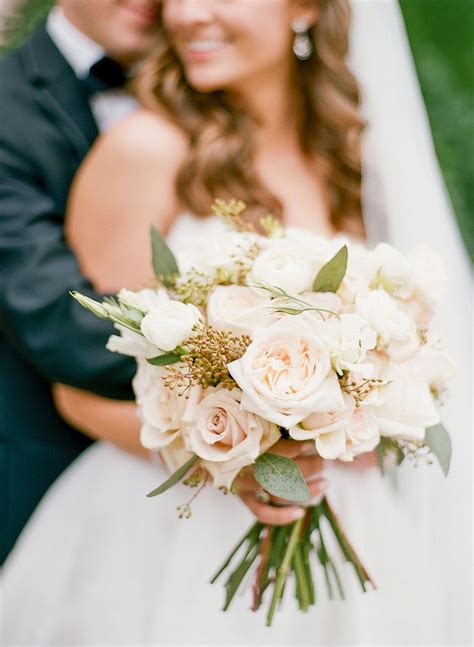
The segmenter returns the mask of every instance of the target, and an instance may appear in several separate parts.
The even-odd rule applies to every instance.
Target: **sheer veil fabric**
[[[178,486],[158,501],[143,497],[162,478],[157,465],[148,465],[100,442],[86,452],[57,481],[39,507],[6,564],[3,579],[3,637],[6,645],[260,645],[470,645],[470,455],[469,410],[470,278],[469,267],[438,168],[398,4],[391,0],[353,0],[351,64],[363,87],[365,113],[370,124],[364,146],[364,211],[370,243],[385,239],[405,250],[423,242],[435,248],[445,259],[451,279],[438,324],[457,364],[457,375],[442,417],[453,436],[454,452],[451,475],[445,480],[436,465],[414,469],[409,465],[402,468],[396,489],[374,469],[362,473],[335,467],[330,470],[330,498],[354,544],[380,589],[362,596],[348,567],[344,572],[347,600],[327,602],[322,580],[318,580],[318,607],[301,615],[289,594],[272,629],[264,628],[264,615],[249,612],[248,595],[236,599],[229,613],[219,612],[223,600],[221,586],[206,584],[209,577],[252,519],[238,500],[207,488],[188,523],[176,519],[175,506],[188,498],[188,491]],[[169,243],[179,245],[184,236],[198,236],[202,223],[184,214],[177,222]]]
[[[470,644],[470,606],[472,550],[472,276],[470,264],[459,232],[434,150],[428,121],[398,2],[394,0],[352,0],[353,24],[351,47],[351,66],[363,86],[365,115],[370,125],[365,138],[364,165],[365,188],[364,209],[369,238],[377,240],[384,237],[400,249],[407,250],[419,244],[429,245],[442,256],[448,273],[448,287],[441,304],[437,323],[443,339],[455,361],[456,371],[441,417],[453,438],[453,456],[450,475],[446,481],[438,476],[438,469],[405,470],[399,481],[400,496],[407,500],[417,490],[420,498],[415,505],[422,506],[420,524],[425,536],[424,541],[427,551],[435,544],[440,559],[433,562],[433,568],[443,570],[443,585],[446,595],[444,610],[449,627],[446,644]],[[387,231],[379,230],[382,222]]]

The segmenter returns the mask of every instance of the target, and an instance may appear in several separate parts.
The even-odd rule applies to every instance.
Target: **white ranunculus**
[[[235,281],[238,271],[238,263],[240,259],[248,257],[250,250],[254,244],[259,242],[260,237],[253,233],[241,232],[226,229],[216,230],[215,227],[211,227],[208,234],[204,236],[205,244],[196,244],[194,240],[191,245],[180,245],[176,250],[175,254],[183,277],[190,270],[195,270],[213,278],[220,272],[228,273],[230,279]],[[209,224],[215,225],[215,221],[210,220]]]
[[[159,449],[173,442],[182,432],[182,427],[190,417],[200,398],[201,390],[197,387],[193,387],[189,398],[178,395],[178,390],[166,387],[162,378],[166,373],[166,367],[156,367],[146,363],[140,363],[133,384],[139,409],[139,414],[142,421],[141,434],[141,444],[148,449]]]
[[[378,289],[370,292],[365,296],[356,299],[356,309],[358,314],[368,322],[378,335],[378,346],[385,349],[393,360],[403,361],[411,357],[418,350],[420,342],[415,323],[405,314],[396,300],[383,290]]]
[[[187,429],[188,444],[191,450],[203,460],[203,464],[213,477],[215,487],[230,488],[233,480],[242,468],[253,463],[257,457],[278,440],[280,435],[275,425],[241,408],[241,391],[236,388],[229,390],[222,387],[207,389],[206,395],[194,411],[193,418]]]
[[[365,319],[355,314],[342,314],[338,317],[331,317],[323,322],[318,322],[318,331],[329,352],[334,369],[341,375],[345,371],[353,371],[366,378],[374,377],[374,365],[366,360],[367,352],[376,346],[377,334]]]
[[[252,342],[242,357],[228,365],[229,372],[243,391],[242,402],[243,408],[286,428],[293,426],[315,410],[334,410],[334,403],[340,401],[342,395],[338,381],[331,368],[329,355],[315,330],[314,321],[303,314],[284,318],[263,329],[256,330]]]
[[[332,460],[352,461],[355,456],[371,451],[377,446],[380,440],[379,425],[375,413],[375,408],[371,406],[364,406],[356,407],[352,397],[344,395],[345,408],[327,413],[314,413],[294,427],[290,428],[290,437],[300,441],[314,439],[317,452],[325,459]]]
[[[252,334],[254,329],[266,326],[273,322],[274,316],[268,307],[270,304],[270,295],[258,294],[253,290],[244,286],[231,285],[229,286],[217,286],[209,296],[207,306],[207,316],[209,324],[219,330],[229,330],[238,335],[245,334]]]
[[[381,435],[394,438],[420,440],[424,438],[426,428],[438,423],[440,419],[429,387],[421,372],[413,360],[399,364],[392,363],[388,365],[385,377],[389,382],[382,390],[381,404],[375,408]]]
[[[270,286],[277,287],[292,295],[297,295],[309,289],[316,274],[314,261],[311,257],[292,245],[275,244],[275,245],[259,254],[255,260],[247,278],[247,284],[255,286]]]
[[[455,372],[455,365],[449,353],[435,340],[429,340],[428,343],[422,345],[414,358],[414,360],[421,371],[426,382],[432,390],[439,394],[445,390],[448,382],[453,376]]]
[[[411,279],[411,285],[415,295],[425,301],[430,305],[435,305],[439,300],[445,291],[447,283],[447,276],[444,264],[440,256],[428,247],[420,246],[410,252],[408,256],[412,266]]]
[[[137,332],[131,330],[119,324],[114,324],[114,327],[122,334],[118,335],[111,335],[107,341],[106,348],[110,351],[137,358],[152,358],[162,353],[156,346],[147,340],[144,336]]]
[[[161,300],[152,308],[146,314],[141,323],[141,329],[146,339],[163,351],[172,351],[192,335],[193,326],[198,323],[201,317],[200,311],[193,304],[186,304],[169,299],[165,290],[161,290],[159,295]]]
[[[386,243],[380,243],[375,247],[370,256],[372,267],[373,278],[379,286],[391,293],[396,292],[402,294],[407,291],[407,285],[409,281],[411,272],[411,265],[408,259],[398,250]]]

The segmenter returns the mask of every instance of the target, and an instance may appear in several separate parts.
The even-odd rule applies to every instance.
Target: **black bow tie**
[[[98,92],[102,92],[109,89],[114,89],[123,87],[127,79],[126,73],[120,64],[105,56],[91,66],[88,76],[83,79],[82,83],[88,95],[90,96]]]

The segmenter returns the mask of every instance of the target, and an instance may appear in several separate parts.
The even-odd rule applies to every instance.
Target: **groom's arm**
[[[136,368],[131,359],[106,351],[105,344],[113,329],[109,322],[95,318],[71,298],[68,291],[77,290],[99,300],[89,281],[82,275],[74,254],[64,241],[63,214],[57,212],[54,201],[41,178],[21,151],[15,149],[3,130],[0,145],[0,334],[10,340],[21,354],[50,382],[59,382],[92,391],[103,396],[118,399],[132,399],[131,380]]]

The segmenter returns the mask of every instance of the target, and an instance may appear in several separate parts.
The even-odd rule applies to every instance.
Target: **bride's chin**
[[[191,87],[196,91],[202,93],[210,93],[218,91],[223,89],[222,84],[218,83],[215,79],[188,77],[188,82]]]

